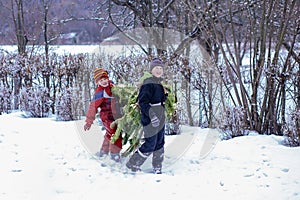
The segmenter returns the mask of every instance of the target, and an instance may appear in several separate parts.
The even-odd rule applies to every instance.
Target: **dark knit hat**
[[[150,65],[150,73],[154,67],[159,66],[164,67],[164,64],[162,60],[158,58],[155,58],[151,60]]]
[[[97,82],[102,78],[109,78],[108,76],[108,72],[105,70],[101,68],[97,68],[95,69],[94,70],[94,78],[95,82]]]

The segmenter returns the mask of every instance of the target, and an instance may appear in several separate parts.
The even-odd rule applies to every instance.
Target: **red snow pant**
[[[101,147],[101,150],[106,153],[119,153],[121,151],[122,147],[122,137],[120,133],[120,135],[118,139],[117,139],[113,145],[110,141],[111,137],[115,134],[117,127],[116,125],[113,129],[110,128],[110,124],[114,121],[108,120],[107,120],[103,122],[103,124],[106,130],[106,132],[104,136],[104,140]]]

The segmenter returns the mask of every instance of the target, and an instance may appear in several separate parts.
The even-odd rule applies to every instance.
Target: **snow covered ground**
[[[162,176],[148,173],[141,173],[135,174],[124,173],[125,169],[123,165],[104,166],[92,156],[100,145],[103,134],[95,124],[90,132],[81,132],[83,121],[71,122],[58,122],[53,118],[36,119],[30,118],[23,118],[20,112],[9,114],[0,115],[0,200],[20,199],[24,200],[57,199],[65,200],[120,199],[162,199],[167,200],[198,199],[249,199],[253,200],[262,199],[267,200],[300,199],[300,148],[289,148],[281,145],[282,137],[254,135],[241,137],[226,141],[219,141],[214,130],[183,126],[181,136],[166,136],[166,159]],[[147,171],[148,160],[143,169]],[[111,162],[107,158],[106,162]]]

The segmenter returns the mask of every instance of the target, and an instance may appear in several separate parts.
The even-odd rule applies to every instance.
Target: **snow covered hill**
[[[83,132],[81,128],[84,121],[70,122],[58,122],[51,118],[38,119],[28,118],[23,118],[20,112],[0,116],[0,199],[7,200],[38,200],[59,199],[63,200],[122,199],[162,199],[167,200],[198,199],[247,199],[251,200],[264,199],[280,200],[285,199],[300,199],[300,148],[289,148],[281,145],[282,137],[254,135],[241,137],[226,141],[219,141],[215,130],[184,126],[182,136],[166,136],[166,157],[162,176],[146,173],[132,174],[124,173],[125,169],[122,165],[109,166],[110,162],[108,158],[104,161],[109,164],[105,167],[91,155],[97,151],[100,145],[103,134],[95,124],[90,132]],[[145,171],[150,164],[148,160],[144,167]]]

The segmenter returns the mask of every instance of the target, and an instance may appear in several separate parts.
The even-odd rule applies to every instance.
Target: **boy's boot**
[[[153,152],[152,164],[153,168],[153,173],[157,174],[161,174],[162,172],[162,164],[164,157],[164,148],[162,148],[158,150]]]
[[[120,153],[110,153],[111,159],[115,161],[116,162],[121,162],[121,157]]]
[[[140,166],[144,163],[147,158],[151,153],[141,153],[138,149],[132,156],[126,164],[126,167],[130,169],[133,172],[141,171]]]
[[[105,152],[105,151],[101,149],[100,151],[96,153],[96,156],[101,158],[109,154],[107,153],[109,152]]]
[[[109,150],[109,146],[110,142],[107,137],[104,137],[104,138],[100,151],[96,153],[96,156],[101,158],[102,157],[106,156],[107,154],[108,156]]]

